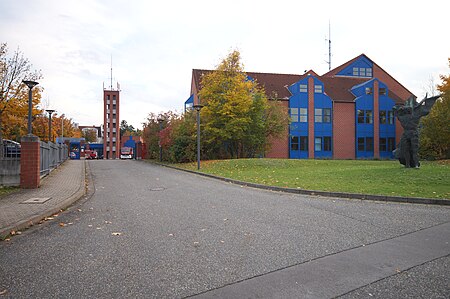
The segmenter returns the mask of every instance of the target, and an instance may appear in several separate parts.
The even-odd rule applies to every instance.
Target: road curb
[[[89,169],[86,165],[86,161],[84,161],[82,169],[82,178],[80,181],[80,185],[77,191],[70,195],[69,197],[58,203],[53,207],[37,214],[33,215],[27,219],[23,219],[10,226],[0,229],[0,239],[3,239],[10,235],[12,231],[18,231],[23,230],[32,226],[38,223],[43,219],[47,217],[51,216],[65,209],[81,198],[86,194],[86,171]]]
[[[390,202],[403,203],[420,204],[435,205],[450,206],[450,200],[442,199],[418,198],[394,196],[376,195],[352,193],[338,192],[324,191],[289,188],[263,185],[254,183],[246,182],[214,175],[190,170],[180,168],[153,161],[147,161],[150,163],[161,166],[211,178],[243,186],[255,188],[272,191],[316,196],[329,197],[364,200],[375,201]]]

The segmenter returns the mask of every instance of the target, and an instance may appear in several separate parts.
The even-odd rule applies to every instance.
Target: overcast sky
[[[212,69],[234,48],[240,51],[246,71],[256,72],[301,74],[309,68],[323,75],[328,69],[328,45],[327,41],[329,22],[331,21],[332,69],[363,53],[379,65],[418,97],[423,97],[432,77],[437,84],[440,74],[449,74],[450,40],[448,36],[448,16],[450,1],[442,0],[414,1],[337,1],[261,0],[257,1],[237,0],[172,0],[147,1],[91,0],[0,0],[0,42],[7,42],[11,52],[19,47],[36,69],[41,69],[44,77],[39,83],[44,88],[43,106],[57,110],[81,125],[100,125],[103,121],[103,85],[110,86],[110,68],[112,55],[114,87],[119,81],[121,90],[120,117],[139,129],[149,113],[173,110],[181,112],[185,101],[190,95],[191,74],[193,68]]]

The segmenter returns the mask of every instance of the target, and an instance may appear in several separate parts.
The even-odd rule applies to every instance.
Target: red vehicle
[[[131,147],[122,147],[120,153],[120,159],[132,159],[133,157],[133,148]]]
[[[85,159],[98,159],[98,155],[97,151],[90,150],[86,150],[85,153]]]

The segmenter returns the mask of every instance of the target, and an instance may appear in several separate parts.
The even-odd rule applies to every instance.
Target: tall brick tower
[[[117,89],[113,89],[111,81],[111,85],[109,89],[104,88],[104,147],[103,151],[104,155],[104,159],[115,159],[120,157],[120,120],[119,116],[120,104],[120,95],[119,84],[117,84]]]

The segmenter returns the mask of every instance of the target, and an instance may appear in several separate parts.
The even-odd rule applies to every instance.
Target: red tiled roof
[[[375,64],[373,61],[364,54],[362,54],[337,67],[321,76],[317,75],[314,71],[310,70],[302,75],[294,74],[259,73],[257,72],[246,72],[247,75],[256,80],[258,84],[264,88],[269,99],[272,99],[274,94],[276,94],[279,100],[288,100],[291,95],[287,87],[295,83],[304,78],[308,75],[312,75],[316,77],[324,83],[324,91],[333,101],[342,102],[354,102],[355,96],[350,92],[351,88],[372,79],[373,78],[366,78],[342,76],[336,76],[340,71],[358,59],[362,56],[365,57]],[[193,78],[196,90],[200,90],[201,75],[212,72],[212,70],[207,70],[193,69]],[[396,103],[402,103],[407,99],[403,99],[390,90],[389,91],[389,97],[393,99]],[[401,84],[386,72],[380,68],[383,72],[393,79],[404,88]]]
[[[279,99],[288,99],[291,95],[286,87],[302,79],[305,75],[286,74],[266,73],[250,72],[246,72],[247,75],[256,80],[259,85],[265,89],[268,98],[272,98],[275,93]],[[213,71],[211,70],[207,70],[193,69],[193,76],[197,91],[200,90],[200,86],[201,76]]]

